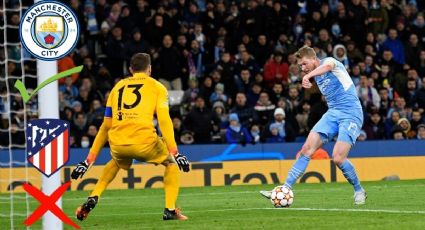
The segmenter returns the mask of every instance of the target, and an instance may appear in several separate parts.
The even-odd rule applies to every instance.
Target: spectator
[[[258,115],[255,109],[247,104],[247,99],[245,94],[243,93],[237,93],[235,101],[237,101],[236,102],[235,106],[231,109],[230,113],[235,113],[237,114],[239,119],[242,126],[246,127],[250,127],[259,120]]]
[[[204,98],[198,96],[195,102],[195,107],[193,107],[187,116],[184,122],[185,127],[189,130],[193,132],[194,142],[198,144],[205,144],[211,142],[211,136],[213,132],[213,126],[219,124],[218,118],[214,114],[214,113],[205,106],[205,102]]]
[[[66,103],[70,104],[77,98],[79,94],[78,89],[73,83],[73,81],[71,77],[67,77],[66,79],[65,77],[64,85],[62,85],[59,87],[59,91],[62,92],[64,99],[66,102]]]
[[[406,104],[405,99],[402,97],[397,97],[394,101],[393,107],[389,109],[388,113],[387,118],[391,118],[389,117],[392,116],[392,112],[395,111],[399,112],[400,116],[403,117],[407,117]]]
[[[239,123],[239,119],[236,113],[231,113],[229,116],[229,125],[227,129],[226,130],[226,142],[229,144],[234,144],[236,143],[244,145],[247,143],[251,143],[252,142],[252,138],[250,134],[245,127],[244,127]]]
[[[345,46],[341,44],[337,44],[339,45],[335,45],[333,49],[333,57],[339,61],[344,65],[346,69],[349,69],[350,65],[347,55],[347,52]]]
[[[236,61],[236,65],[235,66],[236,72],[239,72],[245,69],[248,69],[250,72],[251,76],[255,76],[259,71],[260,69],[258,65],[254,59],[253,59],[248,51],[242,51],[241,54],[240,59]]]
[[[371,83],[373,83],[373,80],[369,81],[366,76],[364,76],[364,75],[360,77],[360,84],[355,88],[357,88],[357,92],[359,97],[363,103],[363,106],[366,107],[369,105],[373,105],[378,108],[379,108],[380,104],[380,97],[376,89]]]
[[[260,95],[259,99],[254,107],[255,111],[257,112],[259,117],[259,121],[261,125],[265,125],[272,116],[274,110],[276,106],[269,100],[269,97],[267,92],[262,92]]]
[[[253,54],[255,58],[257,64],[261,67],[263,67],[269,58],[272,53],[272,50],[268,43],[267,38],[267,36],[263,34],[260,34],[257,38],[257,42],[254,46]]]
[[[271,59],[265,64],[264,69],[264,80],[266,84],[268,87],[272,87],[274,83],[281,83],[285,85],[289,84],[288,83],[288,64],[283,61],[283,54],[280,52],[275,52]]]
[[[155,69],[160,82],[169,90],[182,90],[182,83],[180,75],[181,71],[180,60],[181,57],[179,51],[173,45],[173,38],[169,35],[164,35],[162,42],[162,46],[157,53],[153,55],[156,64]]]
[[[257,124],[253,124],[255,125],[252,125],[250,132],[251,136],[252,136],[253,140],[252,139],[253,144],[258,143],[261,141],[261,133],[260,128]]]
[[[419,61],[420,51],[423,50],[423,47],[419,41],[417,34],[413,34],[415,33],[411,34],[410,33],[409,40],[405,45],[405,51],[406,63],[410,68],[417,69],[419,66]]]
[[[417,126],[425,122],[425,120],[423,118],[421,113],[418,109],[414,109],[412,112],[410,121],[411,127],[411,129],[415,131],[417,130]]]
[[[411,130],[411,125],[408,119],[404,118],[402,118],[398,120],[397,125],[403,132],[405,137],[408,139],[411,139],[415,137],[416,136],[416,132],[413,130]]]
[[[279,132],[280,126],[279,128],[279,124],[275,123],[274,123],[269,126],[270,136],[266,138],[266,143],[278,143],[285,142],[285,136],[281,136],[283,135]]]
[[[393,135],[392,133],[395,129],[397,124],[401,117],[399,112],[398,111],[395,111],[391,112],[391,117],[386,119],[385,124],[385,130],[387,138],[389,138],[393,137]]]
[[[299,106],[299,111],[296,115],[295,117],[299,127],[299,136],[307,136],[310,130],[308,126],[308,121],[311,107],[309,102],[307,101],[303,101],[301,104],[300,108]]]
[[[221,72],[222,79],[222,83],[226,86],[225,89],[226,94],[233,97],[236,95],[236,87],[234,77],[235,72],[235,68],[234,64],[231,60],[231,58],[230,53],[226,52],[225,52],[221,55],[221,59],[216,63],[215,69]]]
[[[217,101],[227,102],[227,95],[224,94],[224,85],[220,83],[217,83],[215,87],[215,91],[211,94],[210,99],[210,103],[213,104]]]
[[[149,44],[142,38],[142,34],[139,28],[136,27],[132,32],[131,38],[128,42],[127,40],[125,47],[126,51],[125,50],[126,55],[127,65],[129,64],[130,59],[134,54],[139,53],[147,53],[149,49]]]
[[[93,146],[92,145],[96,136],[98,132],[98,128],[94,125],[89,125],[88,128],[86,136],[88,137],[89,141],[89,146]]]
[[[203,85],[200,88],[200,90],[199,95],[203,97],[205,100],[209,101],[209,99],[214,91],[214,89],[213,82],[211,77],[207,76],[208,77],[205,77],[203,81]]]
[[[392,139],[395,140],[402,140],[406,139],[405,133],[399,128],[395,129],[392,133]]]
[[[200,45],[199,41],[195,40],[191,40],[191,48],[188,54],[187,61],[188,59],[188,64],[189,78],[201,78],[203,75],[205,68],[205,63],[204,50]]]
[[[422,80],[422,88],[418,89],[413,100],[416,104],[417,102],[417,107],[418,107],[420,111],[421,109],[423,114],[424,113],[425,105],[425,77],[423,77]]]
[[[369,8],[367,22],[370,31],[374,34],[380,34],[385,32],[388,26],[389,22],[388,14],[386,9],[383,8],[380,4],[378,0],[372,0],[370,4],[369,3]]]
[[[216,117],[220,120],[220,123],[218,125],[221,131],[227,127],[228,123],[228,114],[226,113],[226,109],[223,102],[221,101],[216,101],[213,105],[212,107]]]
[[[274,112],[274,118],[273,122],[269,123],[266,127],[268,127],[270,132],[268,136],[272,135],[272,139],[276,140],[276,138],[283,138],[283,141],[290,142],[291,142],[295,141],[296,133],[294,129],[290,122],[287,122],[285,118],[286,114],[282,108],[276,108]],[[272,132],[272,128],[277,128],[278,130],[278,136],[280,137],[275,136]]]
[[[238,92],[242,92],[246,94],[247,94],[253,81],[251,73],[248,69],[242,69],[240,72],[240,76],[237,76],[235,80],[236,84],[238,88]]]
[[[394,60],[399,64],[404,64],[405,62],[405,54],[404,47],[402,43],[398,37],[398,33],[396,29],[392,28],[390,28],[388,33],[388,37],[383,44],[382,47],[384,50],[387,49],[391,50],[392,53],[394,57]]]
[[[368,139],[369,140],[381,140],[386,138],[385,128],[381,115],[376,111],[375,111],[367,118],[365,123],[363,129],[365,132]]]
[[[417,126],[417,134],[416,138],[420,140],[425,140],[425,124],[421,124]]]
[[[198,86],[198,80],[196,79],[189,79],[189,84],[188,82],[189,87],[184,93],[182,99],[181,104],[186,113],[187,112],[192,108],[192,107],[195,103],[195,99],[198,97],[200,90]]]
[[[124,73],[124,62],[126,59],[125,39],[123,36],[122,32],[122,28],[118,26],[116,26],[112,29],[111,36],[107,42],[106,49],[108,68],[113,78],[119,78],[123,77]]]
[[[176,117],[172,118],[173,127],[175,140],[177,144],[182,144],[181,137],[184,130],[181,119],[179,117]]]

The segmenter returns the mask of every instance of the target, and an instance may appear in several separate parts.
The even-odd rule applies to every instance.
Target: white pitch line
[[[403,214],[417,214],[421,215],[425,214],[424,210],[415,211],[399,210],[374,209],[350,209],[328,208],[330,209],[324,208],[242,208],[238,209],[236,208],[234,209],[222,209],[202,210],[196,211],[184,210],[184,213],[188,213],[211,212],[223,212],[227,211],[231,212],[234,211],[246,211],[265,210],[288,211],[314,211],[335,212],[365,212],[380,213]],[[157,215],[161,212],[156,212],[154,213],[134,213],[128,214],[130,213],[122,214],[124,213],[110,214],[96,214],[96,216],[129,216],[136,215],[134,216],[153,215]]]

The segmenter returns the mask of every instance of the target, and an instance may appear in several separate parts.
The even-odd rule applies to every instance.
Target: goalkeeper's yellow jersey
[[[108,132],[108,136],[110,145],[120,145],[149,144],[155,142],[158,137],[153,123],[154,117],[156,113],[160,130],[170,152],[174,154],[177,150],[177,146],[174,137],[173,125],[169,115],[168,98],[168,94],[167,90],[161,83],[144,73],[135,73],[133,76],[122,80],[117,83],[111,91],[107,101],[105,113],[105,118],[111,118],[111,126]]]

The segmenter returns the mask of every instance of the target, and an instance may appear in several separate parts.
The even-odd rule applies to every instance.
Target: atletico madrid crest
[[[48,177],[49,177],[59,170],[60,168],[66,164],[69,158],[69,123],[65,121],[57,119],[39,119],[30,121],[27,125],[27,160],[36,168]]]

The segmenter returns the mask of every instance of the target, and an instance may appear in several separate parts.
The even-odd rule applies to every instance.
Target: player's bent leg
[[[348,153],[351,148],[352,144],[344,141],[337,141],[334,148],[333,153],[333,161],[342,172],[344,176],[347,180],[353,187],[355,192],[354,195],[354,203],[357,205],[364,204],[367,197],[365,190],[363,189],[361,185],[354,167],[352,163],[347,159]]]
[[[180,172],[178,167],[171,155],[166,161],[162,163],[165,167],[164,178],[165,203],[165,207],[163,215],[163,220],[186,220],[189,218],[181,213],[179,209],[175,207],[179,191],[180,183]]]
[[[320,147],[323,145],[322,138],[319,133],[312,131],[308,136],[306,141],[301,150],[301,154],[292,167],[288,173],[284,186],[285,186],[291,189],[297,180],[299,178],[303,175],[309,163],[311,155]],[[264,198],[270,199],[271,195],[271,191],[264,190],[259,192]]]
[[[309,163],[310,159],[310,158],[318,148],[322,146],[323,143],[321,139],[322,139],[319,133],[312,131],[308,136],[307,140],[306,141],[301,150],[301,154],[300,156],[296,161],[289,172],[286,180],[284,184],[284,186],[289,187],[287,188],[292,188],[293,184],[295,184],[296,180],[301,177],[304,173]]]
[[[95,186],[95,188],[87,199],[87,201],[77,208],[76,213],[77,219],[82,221],[82,220],[86,219],[90,211],[94,209],[97,203],[99,198],[108,185],[115,177],[120,169],[118,165],[115,161],[116,160],[112,159],[106,164],[104,168],[101,176]]]

